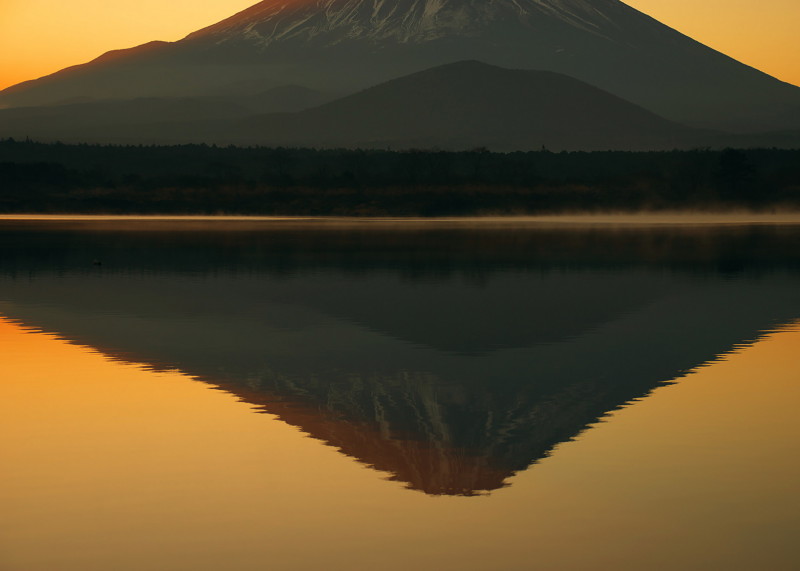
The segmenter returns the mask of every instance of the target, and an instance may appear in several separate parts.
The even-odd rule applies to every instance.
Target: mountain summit
[[[273,43],[290,41],[311,42],[319,46],[332,46],[344,41],[364,39],[376,42],[422,43],[449,37],[480,37],[489,26],[517,21],[535,29],[538,20],[555,17],[569,25],[599,33],[597,19],[611,21],[601,10],[607,2],[594,3],[584,0],[416,0],[301,0],[288,3],[264,1],[219,23],[189,35],[189,39],[211,37],[220,43],[240,41],[265,47]]]
[[[109,54],[91,62],[0,92],[0,105],[45,105],[78,99],[214,95],[252,93],[286,85],[297,85],[330,93],[345,94],[430,67],[465,60],[477,60],[507,68],[555,71],[578,78],[672,120],[697,126],[744,131],[800,128],[800,88],[784,83],[696,42],[617,0],[265,0],[242,12],[173,43],[155,43]]]

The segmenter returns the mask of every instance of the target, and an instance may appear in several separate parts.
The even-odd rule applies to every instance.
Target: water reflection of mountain
[[[491,240],[477,241],[485,251],[473,251],[448,235],[426,237],[432,254],[425,256],[418,233],[368,243],[354,238],[307,236],[295,243],[287,236],[254,239],[251,234],[181,235],[176,242],[150,236],[68,233],[41,257],[26,255],[42,236],[4,241],[8,255],[0,265],[0,312],[121,358],[182,370],[230,392],[415,489],[434,494],[471,494],[500,487],[510,475],[530,465],[610,411],[774,326],[800,317],[800,298],[793,257],[775,254],[797,236],[761,230],[748,237],[730,232],[721,244],[708,235],[649,236],[633,234],[604,237],[622,242],[615,250],[591,237],[563,236],[578,245],[567,246],[550,235],[497,237],[497,256],[491,255]],[[772,246],[751,264],[746,243]],[[722,251],[738,253],[736,265],[719,263]],[[642,255],[642,244],[660,244],[660,255]],[[228,253],[223,264],[213,262],[220,251]],[[81,263],[80,259],[99,259],[103,266]],[[551,247],[531,248],[542,241]],[[177,268],[166,268],[171,257]]]

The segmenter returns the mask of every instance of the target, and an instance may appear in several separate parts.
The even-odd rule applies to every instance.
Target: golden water
[[[658,389],[648,397],[613,413],[574,441],[559,445],[552,455],[510,479],[507,487],[479,497],[432,496],[412,491],[267,414],[256,414],[252,406],[177,371],[161,371],[111,359],[89,347],[75,345],[4,319],[0,323],[0,453],[4,465],[0,481],[0,569],[7,571],[339,569],[660,569],[791,570],[800,566],[800,504],[796,490],[800,475],[800,325],[790,325]]]
[[[782,219],[626,221],[610,218],[592,223],[525,221],[464,222],[241,220],[0,220],[0,571],[303,571],[311,570],[786,571],[800,569],[800,414],[800,226]]]

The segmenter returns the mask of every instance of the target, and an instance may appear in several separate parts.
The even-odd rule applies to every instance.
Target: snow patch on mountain
[[[615,0],[477,0],[266,0],[249,9],[210,27],[190,35],[187,39],[207,38],[218,44],[234,41],[243,41],[265,47],[274,43],[295,40],[316,41],[324,45],[332,45],[355,39],[364,39],[376,42],[419,43],[447,37],[467,37],[477,35],[489,25],[497,22],[516,23],[531,27],[538,17],[556,18],[571,26],[602,36],[601,24],[608,24],[612,19],[597,6],[615,7],[620,3]]]

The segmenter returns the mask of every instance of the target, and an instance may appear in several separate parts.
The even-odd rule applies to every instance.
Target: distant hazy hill
[[[273,87],[298,85],[329,93],[347,93],[438,65],[473,59],[508,68],[550,70],[578,78],[674,121],[708,128],[753,131],[800,129],[800,88],[782,82],[708,48],[616,0],[395,0],[386,3],[367,0],[267,0],[175,43],[153,42],[136,48],[111,52],[88,64],[77,66],[0,92],[0,106],[44,105],[79,99],[252,95]]]
[[[450,149],[465,149],[481,146],[502,150],[550,148],[559,149],[600,149],[669,148],[683,144],[697,133],[587,84],[560,74],[504,69],[473,61],[445,65],[387,82],[359,93],[298,114],[271,115],[247,119],[222,135],[223,140],[289,145],[381,147],[438,147]]]
[[[279,111],[283,112],[298,111],[321,104],[331,99],[330,95],[298,86],[284,86],[253,94],[192,97],[142,97],[127,99],[65,101],[58,105],[0,109],[0,137],[28,137],[46,140],[120,142],[148,142],[186,140],[170,126],[163,127],[161,135],[151,136],[159,130],[150,126],[165,123],[173,124],[177,122],[190,123],[232,119],[262,113]],[[150,133],[143,139],[138,133]]]
[[[693,145],[704,133],[675,124],[606,92],[566,76],[550,72],[508,70],[473,61],[442,66],[388,82],[303,112],[246,116],[245,108],[223,100],[205,98],[196,100],[144,99],[122,102],[103,102],[51,107],[0,110],[0,133],[13,136],[80,141],[161,143],[202,142],[320,147],[411,147],[465,149],[484,146],[496,150],[537,149],[659,149]]]

